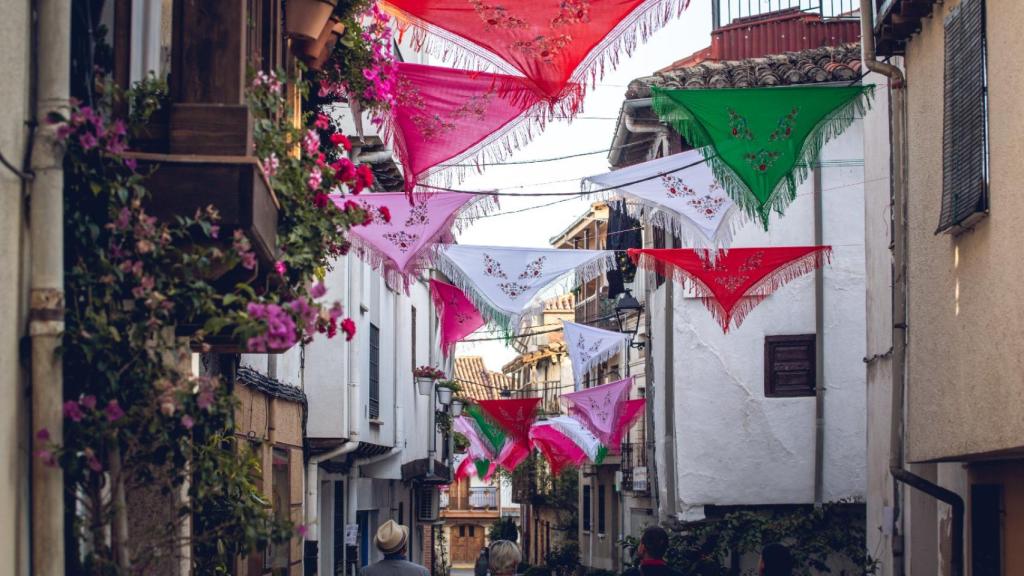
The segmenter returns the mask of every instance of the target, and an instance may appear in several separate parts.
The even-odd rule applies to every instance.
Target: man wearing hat
[[[373,544],[384,554],[383,560],[368,566],[361,571],[362,576],[429,576],[429,570],[406,559],[406,553],[408,545],[408,528],[389,519],[377,529]]]

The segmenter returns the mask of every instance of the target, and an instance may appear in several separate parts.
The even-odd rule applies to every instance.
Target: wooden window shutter
[[[769,336],[765,338],[765,397],[791,397],[814,396],[816,392],[816,342],[815,335],[803,335]]]
[[[377,326],[370,324],[370,331],[369,358],[369,395],[368,418],[373,419],[379,418],[380,414],[380,332]]]
[[[948,232],[957,233],[971,226],[986,214],[989,208],[988,195],[988,160],[986,46],[984,16],[984,0],[963,0],[950,13],[945,22],[945,48],[943,142],[943,185],[941,213],[936,233]]]

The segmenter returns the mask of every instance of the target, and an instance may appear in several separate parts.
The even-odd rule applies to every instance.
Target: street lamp
[[[615,308],[615,316],[621,333],[625,334],[629,337],[630,343],[630,347],[634,348],[643,349],[645,342],[636,342],[636,336],[639,329],[640,316],[643,310],[643,305],[632,295],[630,290],[626,289],[624,293],[617,302]]]

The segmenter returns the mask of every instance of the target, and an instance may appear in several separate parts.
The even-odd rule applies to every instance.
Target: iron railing
[[[578,323],[613,330],[618,329],[615,317],[615,301],[598,295],[593,295],[578,303],[575,308],[575,322]]]
[[[498,506],[498,493],[496,487],[471,487],[469,494],[469,505],[471,509],[496,509]]]
[[[786,10],[797,10],[808,13],[820,15],[822,19],[846,18],[856,18],[859,7],[859,0],[713,0],[712,7],[712,21],[714,29],[729,25],[739,19],[760,16]]]
[[[622,489],[636,493],[648,493],[650,489],[648,476],[647,455],[646,446],[642,443],[622,443],[620,469],[622,476]]]

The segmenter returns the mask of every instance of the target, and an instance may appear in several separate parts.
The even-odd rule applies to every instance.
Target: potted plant
[[[322,58],[324,62],[329,55],[338,39],[344,31],[344,24],[333,14],[327,21],[314,39],[295,39],[292,44],[293,52],[308,65],[316,71],[315,63]]]
[[[459,417],[462,413],[465,406],[469,404],[468,400],[458,396],[452,399],[451,408],[451,413],[453,417]]]
[[[285,7],[285,13],[286,35],[295,38],[300,38],[305,40],[314,41],[319,37],[334,10],[339,0],[286,0]]]
[[[453,380],[448,380],[437,383],[438,401],[443,405],[448,405],[452,403],[453,394],[461,391],[461,387]]]
[[[418,391],[420,395],[430,395],[434,381],[444,378],[444,374],[440,369],[430,366],[421,366],[414,369],[414,376]]]

